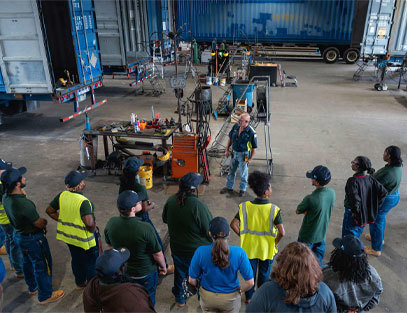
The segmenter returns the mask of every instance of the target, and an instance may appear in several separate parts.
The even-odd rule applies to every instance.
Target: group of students
[[[155,207],[149,199],[145,187],[137,181],[138,171],[144,160],[134,157],[126,159],[117,200],[118,215],[110,219],[104,229],[105,240],[110,249],[99,255],[100,235],[94,218],[94,205],[83,195],[86,173],[71,171],[65,178],[66,189],[53,199],[45,212],[57,222],[57,238],[67,244],[70,252],[72,269],[78,290],[84,289],[83,298],[85,312],[114,311],[154,311],[156,290],[159,276],[174,272],[174,285],[172,289],[177,305],[181,307],[186,303],[189,287],[196,286],[203,311],[239,312],[241,305],[241,296],[244,292],[248,312],[297,311],[309,312],[366,311],[377,305],[382,291],[381,280],[375,269],[368,264],[366,253],[380,256],[383,243],[386,214],[398,203],[400,196],[398,190],[402,175],[402,162],[400,149],[394,145],[385,149],[383,159],[387,164],[374,174],[368,157],[358,156],[352,162],[352,170],[356,173],[346,182],[345,209],[341,238],[337,238],[333,243],[335,247],[327,267],[322,270],[325,250],[325,238],[335,198],[335,191],[327,186],[332,176],[326,166],[318,166],[305,174],[315,187],[314,192],[304,198],[297,208],[296,214],[305,214],[297,242],[290,243],[278,255],[278,244],[285,234],[280,208],[271,202],[271,177],[267,174],[255,171],[248,176],[248,184],[256,195],[256,199],[241,203],[237,213],[230,224],[222,217],[214,218],[206,204],[198,198],[197,191],[203,179],[198,173],[188,173],[180,179],[178,192],[168,198],[163,208],[162,219],[168,226],[173,266],[169,266],[164,254],[162,241],[147,212]],[[64,291],[52,289],[52,259],[45,234],[47,221],[39,216],[33,203],[24,193],[26,168],[13,168],[10,163],[0,160],[2,202],[0,213],[0,223],[6,218],[11,227],[8,247],[13,246],[22,256],[21,260],[9,251],[10,263],[17,271],[21,267],[30,295],[37,295],[41,305],[63,298]],[[371,247],[364,247],[360,239],[364,226],[370,223],[370,236],[365,237],[373,242]],[[240,247],[229,246],[230,227],[240,238]],[[240,285],[238,273],[243,277],[244,283]],[[277,264],[272,268],[274,258]]]

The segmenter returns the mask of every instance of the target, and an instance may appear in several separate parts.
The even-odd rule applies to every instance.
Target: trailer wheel
[[[335,63],[339,58],[339,54],[340,56],[339,50],[335,47],[329,47],[325,49],[323,53],[323,58],[326,63],[330,64]]]
[[[343,58],[347,64],[354,64],[359,58],[360,54],[358,49],[352,48],[350,48],[346,50],[343,55]]]

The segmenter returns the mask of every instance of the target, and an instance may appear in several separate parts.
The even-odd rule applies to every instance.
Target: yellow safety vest
[[[2,199],[0,199],[0,224],[3,225],[10,224],[10,222],[7,216],[4,208],[2,203]],[[0,186],[2,184],[1,180],[0,182]]]
[[[90,201],[82,195],[68,191],[65,191],[60,194],[59,201],[59,217],[57,225],[57,234],[56,238],[64,242],[87,250],[97,245],[94,234],[88,231],[82,220],[80,213],[80,208],[83,201]]]
[[[239,204],[240,231],[241,246],[247,254],[249,259],[257,259],[264,260],[268,259],[272,260],[277,251],[275,244],[275,239],[277,235],[277,229],[274,224],[274,220],[280,210],[276,205],[270,203],[264,204],[254,204],[249,201]]]

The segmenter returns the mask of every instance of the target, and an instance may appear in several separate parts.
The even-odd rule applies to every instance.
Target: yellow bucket
[[[139,169],[139,174],[138,174],[140,178],[140,183],[146,187],[146,189],[151,189],[153,186],[153,172],[151,166],[141,166]]]

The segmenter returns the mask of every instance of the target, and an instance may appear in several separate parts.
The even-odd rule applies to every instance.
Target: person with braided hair
[[[209,234],[209,224],[213,217],[206,204],[197,197],[197,187],[203,182],[203,177],[197,173],[190,172],[182,177],[179,182],[179,191],[174,195],[170,196],[164,206],[162,216],[163,222],[167,224],[170,238],[170,246],[175,267],[174,278],[174,285],[172,292],[179,307],[185,306],[186,299],[183,293],[182,282],[188,275],[188,269],[196,249],[201,246],[211,244],[212,240]]]
[[[192,259],[189,271],[189,283],[196,287],[200,278],[200,303],[201,307],[204,312],[239,312],[241,305],[241,293],[250,289],[254,286],[254,281],[252,268],[246,253],[241,247],[232,246],[228,244],[229,232],[230,232],[228,223],[226,219],[222,217],[216,217],[210,223],[210,235],[214,242],[210,245],[202,246],[197,249]],[[240,286],[238,274],[240,272],[244,280],[244,284]]]
[[[378,209],[381,205],[387,195],[387,191],[384,186],[380,183],[371,175],[375,171],[371,166],[369,158],[362,156],[357,156],[351,163],[351,167],[355,174],[347,180],[345,188],[345,197],[344,204],[345,210],[342,228],[342,237],[349,235],[353,235],[359,238],[363,232],[364,227],[368,224],[374,223],[378,213]]]

